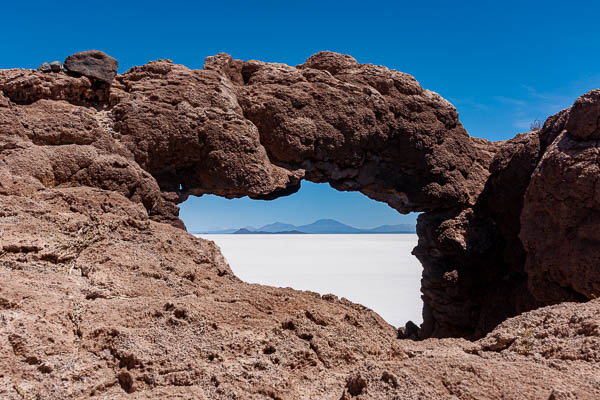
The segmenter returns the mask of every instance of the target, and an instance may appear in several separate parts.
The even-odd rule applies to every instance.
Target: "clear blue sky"
[[[256,59],[298,64],[317,51],[328,50],[351,54],[361,62],[385,65],[414,75],[424,87],[439,93],[457,106],[461,120],[471,135],[496,140],[507,139],[526,129],[534,118],[542,119],[570,105],[577,96],[600,85],[600,3],[592,1],[439,1],[417,2],[261,1],[186,2],[172,1],[111,1],[95,2],[51,1],[3,2],[2,9],[0,68],[36,67],[44,61],[62,60],[71,53],[92,48],[103,50],[120,61],[120,72],[153,59],[166,58],[193,68],[202,68],[204,57],[225,51],[240,59]],[[360,225],[365,215],[371,215],[373,224],[399,222],[380,213],[375,202],[362,206],[359,214],[355,210],[355,199],[346,193],[341,199],[333,190],[319,188],[302,189],[296,196],[305,196],[311,206],[304,209],[292,197],[270,203],[261,202],[264,211],[253,210],[252,214],[264,214],[266,223],[271,221],[271,210],[281,208],[277,219],[293,222],[292,218],[302,213],[312,220],[311,214],[335,204],[337,210],[347,212],[344,222]],[[198,220],[190,229],[221,225],[225,215],[240,213],[247,206],[241,201],[203,199],[183,207],[184,221]],[[241,213],[238,225],[248,225],[255,216]],[[281,206],[276,202],[290,202]]]

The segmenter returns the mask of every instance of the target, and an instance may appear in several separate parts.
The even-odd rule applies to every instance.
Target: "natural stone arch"
[[[8,99],[25,107],[38,109],[34,112],[51,125],[56,111],[44,112],[55,108],[68,119],[84,117],[82,126],[73,126],[71,131],[62,127],[59,136],[42,135],[27,128],[18,134],[41,145],[52,143],[73,146],[55,151],[43,176],[36,170],[26,174],[31,191],[39,186],[39,181],[56,184],[69,181],[118,191],[143,204],[154,219],[182,226],[175,206],[188,196],[209,193],[227,197],[249,196],[253,198],[268,199],[296,192],[302,179],[329,183],[336,189],[359,191],[373,199],[385,202],[400,212],[420,211],[456,214],[474,204],[485,182],[494,147],[485,140],[470,138],[460,123],[456,109],[437,94],[424,89],[410,75],[369,64],[362,65],[349,56],[322,51],[296,67],[255,61],[241,62],[223,54],[207,58],[204,70],[192,70],[165,60],[155,61],[116,77],[111,86],[80,76],[6,71],[2,89]],[[449,297],[447,288],[424,293],[426,325],[436,326],[425,331],[424,336],[467,335],[472,333],[475,325],[470,321],[457,328],[444,326],[440,321],[455,322],[466,297],[464,288]],[[442,270],[428,271],[428,265],[438,265],[420,257],[425,266],[425,283],[455,267],[444,265]],[[435,303],[440,297],[454,309],[442,308],[437,316],[429,311],[440,308]],[[40,121],[20,121],[25,126],[35,126]],[[56,105],[48,100],[64,100]]]
[[[531,233],[535,224],[528,220],[526,250],[519,239],[523,199],[536,165],[552,142],[564,129],[568,111],[548,120],[542,130],[525,134],[503,144],[469,137],[459,121],[457,110],[440,96],[422,88],[411,76],[382,67],[359,63],[350,57],[323,51],[297,67],[254,61],[242,62],[222,53],[207,59],[203,70],[192,70],[165,60],[155,61],[116,77],[111,86],[80,75],[13,70],[0,71],[0,138],[6,151],[0,165],[2,193],[23,195],[58,185],[82,185],[115,191],[144,206],[152,219],[181,226],[176,205],[192,194],[210,193],[228,197],[273,198],[295,192],[302,179],[328,183],[340,190],[356,190],[401,212],[424,211],[418,223],[419,244],[414,253],[423,264],[424,323],[419,336],[481,336],[507,317],[549,302],[546,289],[532,290],[531,285],[549,278],[537,276],[540,262],[525,258],[539,247]],[[559,273],[551,278],[551,285],[569,286],[558,298],[579,300],[591,297]],[[593,95],[581,108],[597,110]],[[594,266],[585,264],[585,270],[594,275]]]
[[[191,70],[162,60],[132,69],[118,79],[126,91],[112,109],[116,131],[122,135],[120,140],[134,153],[137,163],[157,177],[163,190],[176,192],[180,195],[210,193],[231,197],[248,195],[254,197],[275,196],[293,191],[300,179],[329,183],[341,190],[358,190],[377,200],[384,201],[401,212],[422,211],[452,207],[471,203],[483,185],[491,155],[488,141],[470,138],[460,123],[455,108],[435,93],[425,90],[409,75],[371,65],[359,65],[352,57],[320,52],[298,68],[252,61],[243,63],[223,54],[208,58],[204,70]]]
[[[270,199],[296,192],[303,178],[315,182],[329,182],[335,189],[358,191],[403,213],[416,211],[456,213],[475,204],[488,175],[488,166],[496,148],[488,141],[469,137],[459,121],[456,109],[436,93],[423,89],[411,75],[368,64],[362,65],[349,56],[323,52],[313,56],[297,67],[253,61],[241,62],[223,54],[207,58],[204,70],[191,70],[164,60],[137,67],[117,78],[118,84],[112,90],[118,98],[111,110],[119,140],[132,152],[138,164],[155,177],[162,191],[174,202],[182,202],[189,195],[215,194],[227,197],[249,196],[258,199]],[[462,288],[449,298],[445,289],[425,292],[427,335],[470,335],[480,319],[471,311],[464,313],[460,303],[468,304],[468,308],[478,308],[478,301],[464,301],[469,289]],[[427,310],[440,298],[453,305],[435,315]],[[449,271],[428,271],[428,265],[437,265],[420,256],[426,266],[425,281]],[[462,313],[470,316],[458,327],[445,327],[434,321],[463,321]],[[468,275],[461,271],[461,281],[469,282]]]

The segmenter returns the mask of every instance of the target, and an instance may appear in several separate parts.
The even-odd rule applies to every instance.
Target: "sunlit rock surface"
[[[408,398],[596,398],[600,396],[598,304],[600,273],[597,264],[600,235],[596,222],[600,207],[596,190],[598,97],[593,91],[578,100],[573,108],[548,119],[543,128],[497,144],[467,136],[454,107],[438,95],[421,87],[411,75],[357,62],[351,57],[327,52],[318,53],[299,66],[235,60],[223,53],[207,59],[203,70],[192,70],[163,59],[132,69],[108,83],[85,73],[0,70],[0,397],[10,399],[39,398],[269,398],[273,399]],[[303,179],[330,184],[341,190],[357,190],[402,212],[423,211],[418,224],[419,243],[413,252],[423,264],[424,323],[415,334],[420,338],[449,337],[485,338],[475,343],[460,339],[398,340],[396,330],[367,308],[329,296],[243,283],[235,277],[215,245],[185,233],[176,206],[190,195],[211,194],[269,199],[294,193]],[[586,303],[566,303],[529,312],[535,308],[568,300]]]

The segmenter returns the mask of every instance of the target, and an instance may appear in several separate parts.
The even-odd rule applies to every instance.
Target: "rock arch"
[[[296,192],[302,179],[318,182],[329,182],[335,189],[360,191],[372,199],[383,201],[400,212],[461,210],[474,205],[488,174],[488,167],[495,149],[490,142],[469,137],[459,121],[456,109],[437,94],[424,89],[409,75],[374,65],[360,65],[352,57],[325,52],[314,55],[298,67],[252,61],[242,62],[223,54],[207,58],[203,71],[193,71],[163,60],[133,69],[117,79],[126,91],[111,110],[121,142],[132,151],[137,163],[156,178],[160,188],[179,203],[189,195],[215,194],[227,197],[248,196],[259,199],[270,199]],[[428,335],[464,335],[474,328],[469,320],[460,330],[443,327],[437,321]],[[464,311],[443,309],[434,320],[458,321],[457,314]],[[435,301],[439,296],[435,290],[425,295]]]
[[[581,102],[576,115],[567,110],[548,120],[542,130],[524,134],[501,144],[470,137],[460,123],[456,109],[436,93],[423,89],[410,75],[369,64],[360,64],[349,56],[322,51],[295,68],[281,64],[234,60],[226,54],[208,57],[202,70],[192,70],[167,60],[154,61],[116,77],[111,85],[82,75],[14,70],[0,71],[0,122],[2,194],[25,194],[64,184],[91,186],[120,193],[143,206],[154,220],[181,226],[176,205],[191,195],[210,193],[228,197],[248,196],[265,200],[294,193],[303,179],[330,183],[334,188],[361,192],[402,212],[423,211],[418,223],[419,244],[413,252],[423,264],[424,321],[419,337],[480,337],[504,319],[537,306],[563,300],[592,298],[598,274],[590,259],[581,268],[594,279],[591,285],[577,285],[577,277],[568,277],[556,267],[556,274],[541,275],[540,239],[535,235],[537,197],[549,190],[538,162],[548,164],[557,151],[561,157],[583,157],[564,150],[568,139],[595,152],[596,146],[587,142],[597,131],[575,121],[597,112],[597,96]],[[572,139],[568,129],[586,134]],[[557,287],[562,288],[554,298],[546,296]]]

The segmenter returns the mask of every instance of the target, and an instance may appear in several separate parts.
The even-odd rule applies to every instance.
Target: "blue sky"
[[[327,184],[319,184],[303,181],[301,190],[293,195],[271,201],[258,201],[247,198],[228,200],[212,195],[197,197],[190,197],[181,207],[180,216],[190,231],[216,230],[222,228],[253,226],[257,228],[268,223],[279,221],[299,225],[311,223],[318,219],[331,218],[362,228],[369,228],[386,224],[415,223],[416,214],[402,215],[397,212],[384,203],[372,200],[357,192],[341,192],[333,189]]]
[[[571,104],[577,96],[600,85],[600,25],[597,21],[600,14],[600,3],[589,1],[446,1],[410,2],[256,1],[186,2],[172,1],[51,2],[47,1],[3,2],[2,9],[0,68],[26,67],[35,68],[44,61],[62,60],[71,53],[94,48],[102,50],[120,60],[120,72],[153,59],[166,58],[193,68],[201,68],[205,57],[224,51],[240,59],[256,59],[298,64],[317,51],[328,50],[351,54],[359,61],[383,65],[412,74],[425,87],[441,94],[457,107],[462,122],[471,135],[496,140],[507,139],[526,129],[535,118],[543,119]],[[361,206],[360,214],[355,211],[355,199],[345,192],[342,199],[332,189],[307,186],[297,195],[270,203],[262,202],[265,211],[253,210],[252,214],[265,215],[265,223],[271,222],[272,209],[281,209],[279,220],[292,220],[299,212],[312,221],[318,209],[335,204],[337,210],[348,210],[344,222],[358,224],[367,215],[372,215],[372,225],[397,222],[401,217],[380,216],[376,202]],[[182,208],[184,221],[198,220],[189,229],[214,226],[227,215],[239,213],[246,205],[241,201],[202,199]],[[311,206],[300,210],[293,197],[304,195]],[[246,225],[256,215],[240,214],[239,225]],[[290,202],[281,206],[276,202]]]

